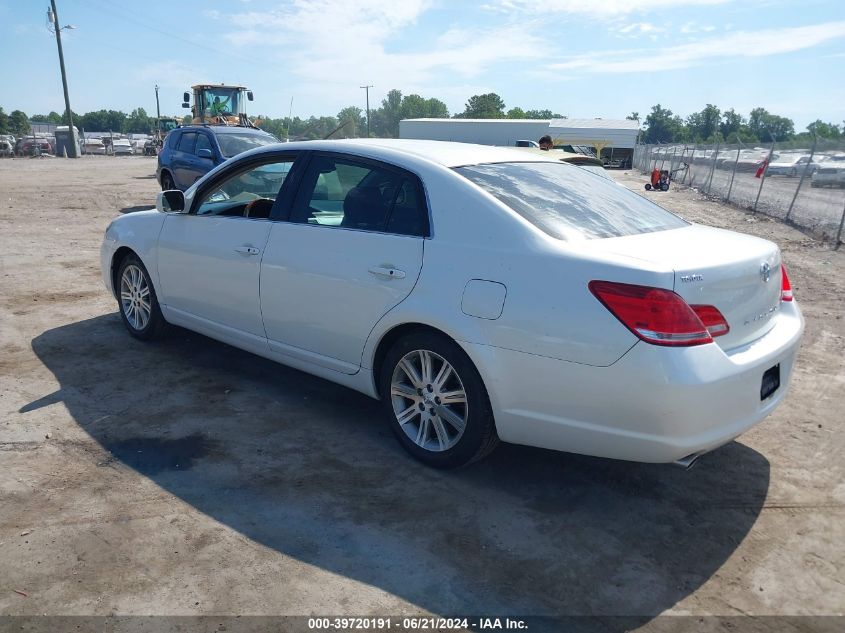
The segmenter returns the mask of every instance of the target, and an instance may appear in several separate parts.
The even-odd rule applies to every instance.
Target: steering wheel
[[[274,204],[274,200],[267,198],[257,198],[247,203],[244,210],[244,217],[249,218],[253,218],[268,219],[272,210]]]

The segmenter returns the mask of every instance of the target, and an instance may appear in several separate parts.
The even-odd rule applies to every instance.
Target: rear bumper
[[[787,393],[804,324],[798,306],[794,302],[782,305],[776,325],[766,335],[749,344],[726,352],[715,344],[684,348],[668,348],[639,343],[610,367],[595,367],[476,344],[463,344],[481,372],[491,398],[499,435],[504,441],[590,455],[643,462],[671,462],[691,454],[709,451],[732,440],[770,414]],[[759,393],[764,372],[779,363],[781,384],[774,394],[762,401]]]

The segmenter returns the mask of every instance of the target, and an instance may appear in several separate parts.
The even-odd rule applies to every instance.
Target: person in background
[[[545,135],[539,139],[538,144],[541,149],[547,151],[553,149],[554,145],[552,139],[550,135]]]

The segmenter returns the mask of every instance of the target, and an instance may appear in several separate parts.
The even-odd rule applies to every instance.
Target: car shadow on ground
[[[386,426],[378,403],[362,395],[175,327],[163,341],[147,345],[128,337],[116,313],[51,329],[32,340],[34,352],[59,381],[60,389],[21,408],[24,413],[61,400],[79,425],[108,452],[116,464],[134,469],[177,497],[256,542],[320,568],[375,586],[434,613],[505,613],[527,615],[626,615],[647,621],[695,591],[725,563],[752,527],[767,496],[770,465],[762,455],[736,441],[704,457],[693,470],[599,459],[503,444],[485,461],[454,472],[440,472],[421,466],[405,455]]]
[[[147,204],[148,205],[142,205],[130,206],[122,208],[118,211],[122,214],[131,213],[140,211],[151,210],[156,206]]]

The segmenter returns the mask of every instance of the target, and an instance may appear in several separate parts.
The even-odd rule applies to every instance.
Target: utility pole
[[[367,85],[359,87],[366,90],[366,108],[367,130],[367,137],[370,138],[370,119],[369,96],[369,88],[374,87],[371,85]]]
[[[78,158],[78,140],[74,128],[70,103],[63,53],[61,38],[61,32],[62,28],[74,28],[69,26],[64,27],[60,27],[58,18],[55,0],[51,0],[51,10],[48,14],[48,19],[52,18],[51,20],[55,34],[57,43],[60,65],[66,109],[70,140],[70,145],[68,157],[73,158]]]
[[[160,114],[159,93],[159,86],[155,85],[156,102],[157,114],[157,121],[156,128],[159,136],[161,136],[161,118]]]

